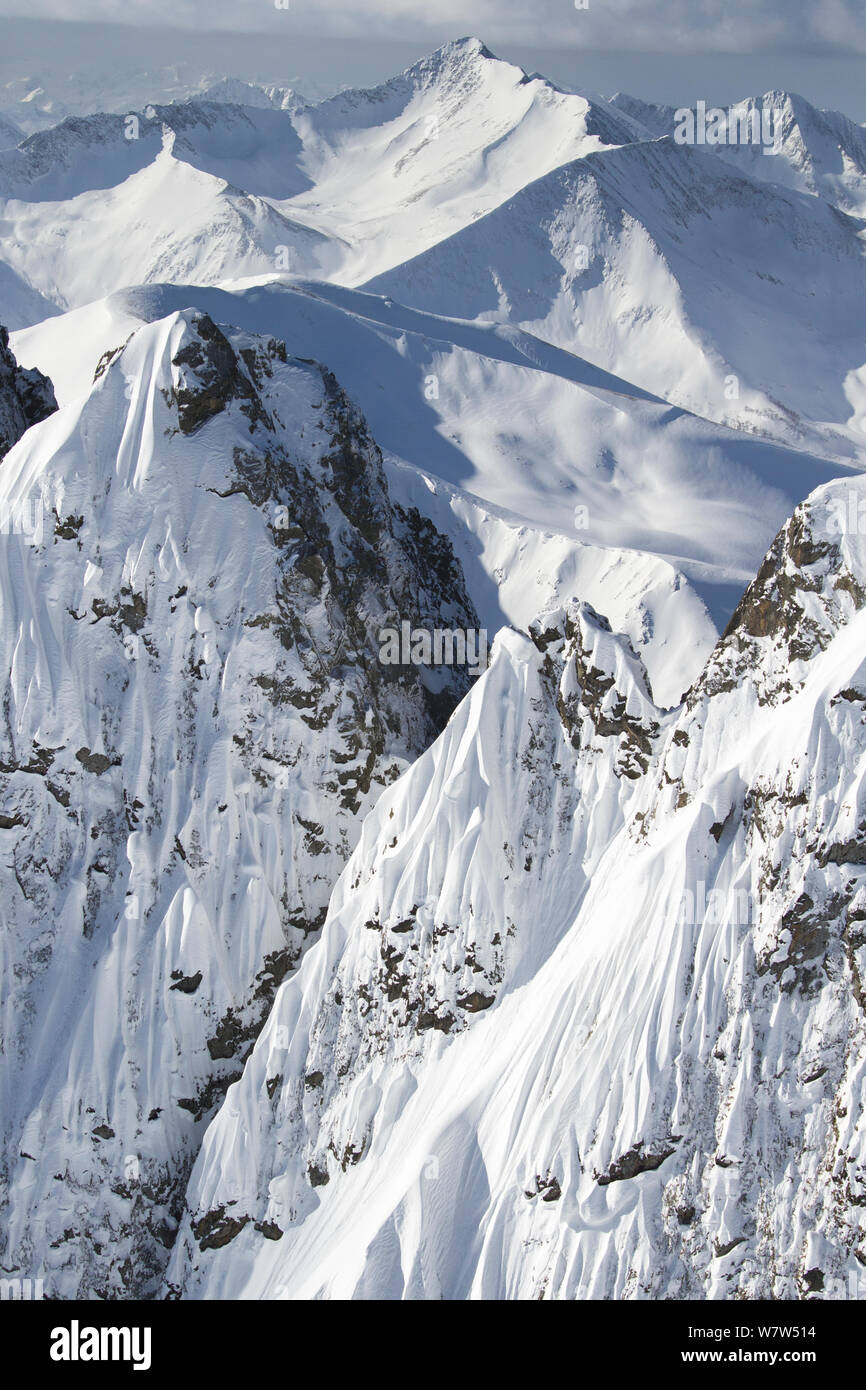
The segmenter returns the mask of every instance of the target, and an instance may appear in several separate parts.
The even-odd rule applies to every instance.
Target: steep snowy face
[[[19,366],[9,347],[8,331],[0,324],[0,462],[30,426],[46,418],[58,408],[51,381],[36,369],[25,369]]]
[[[279,984],[321,928],[331,887],[356,841],[364,812],[432,740],[472,681],[467,668],[381,664],[381,628],[473,629],[478,623],[450,545],[418,512],[393,503],[367,423],[324,367],[290,357],[281,341],[220,329],[208,316],[190,311],[145,327],[100,362],[90,395],[30,430],[0,468],[1,505],[33,523],[0,536],[0,658],[4,690],[0,761],[0,868],[4,947],[2,989],[5,1268],[39,1267],[57,1297],[153,1293],[172,1242],[185,1177],[208,1119],[242,1064]]]
[[[473,1037],[482,1017],[530,982],[542,962],[553,959],[609,836],[620,828],[664,726],[664,715],[652,704],[639,660],[586,605],[548,615],[528,637],[504,630],[490,667],[437,743],[381,800],[365,823],[361,844],[334,893],[323,940],[303,965],[296,990],[282,992],[261,1041],[210,1134],[190,1192],[191,1217],[168,1279],[189,1297],[219,1288],[273,1296],[277,1285],[309,1286],[301,1250],[312,1240],[326,1263],[335,1254],[322,1222],[348,1179],[356,1192],[363,1173],[400,1200],[406,1164],[423,1164],[430,1135],[401,1128],[408,1150],[396,1169],[382,1147],[388,1132],[410,1120],[406,1104],[454,1043]],[[445,1257],[450,1264],[464,1257],[456,1247],[459,1212],[442,1208],[439,1241],[455,1242]],[[418,1271],[408,1284],[415,1293],[454,1293],[431,1269],[432,1284]],[[465,1103],[463,1086],[439,1096],[444,1113]],[[350,1280],[358,1251],[353,1231],[341,1253]],[[459,1239],[465,1251],[474,1248],[476,1232],[467,1228]],[[531,1013],[523,1019],[527,1040],[537,1019]],[[232,1243],[228,1261],[209,1254]]]
[[[371,280],[364,288],[434,313],[517,324],[676,404],[714,420],[843,459],[862,456],[866,402],[862,322],[866,306],[866,262],[861,223],[819,199],[761,182],[698,149],[666,139],[588,155],[535,181],[490,214],[402,266]]]
[[[343,283],[355,284],[422,251],[498,206],[535,178],[580,155],[634,139],[640,127],[605,102],[561,91],[550,83],[494,56],[477,38],[450,43],[394,79],[370,91],[344,92],[299,115],[296,122],[313,186],[294,201],[295,212],[319,228],[339,235],[354,248],[339,277]]]
[[[863,801],[866,603],[866,545],[850,518],[866,514],[866,486],[835,483],[812,496],[785,528],[682,709],[666,715],[653,707],[634,652],[585,607],[545,616],[527,637],[503,633],[491,665],[435,745],[380,800],[335,891],[321,942],[281,991],[239,1084],[231,1089],[207,1136],[188,1190],[188,1209],[169,1273],[169,1288],[187,1297],[842,1297],[866,1258],[866,1062],[866,900]]]

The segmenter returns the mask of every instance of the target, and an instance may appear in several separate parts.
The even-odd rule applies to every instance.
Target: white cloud
[[[75,18],[151,27],[170,26],[203,31],[292,31],[303,35],[381,37],[439,42],[444,35],[478,34],[494,47],[497,42],[520,43],[541,47],[560,45],[628,51],[712,51],[733,53],[782,48],[802,52],[866,53],[862,0],[663,0],[588,0],[588,9],[577,9],[573,0],[175,0],[77,0]],[[68,0],[0,0],[0,16],[70,19]]]

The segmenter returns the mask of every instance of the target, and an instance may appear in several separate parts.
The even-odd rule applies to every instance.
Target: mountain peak
[[[527,75],[524,69],[501,58],[490,50],[479,38],[470,36],[450,41],[410,66],[404,74],[404,78],[420,82],[425,86],[440,82],[464,81],[467,76],[476,77],[492,75],[494,71],[504,72],[510,70],[519,76],[519,81],[527,81]]]

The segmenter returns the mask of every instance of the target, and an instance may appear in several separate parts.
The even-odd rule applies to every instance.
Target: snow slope
[[[772,90],[761,96],[735,102],[729,109],[729,118],[719,127],[725,143],[702,145],[704,151],[723,157],[755,177],[820,197],[844,211],[862,218],[866,213],[866,128],[837,111],[817,109],[801,95]],[[673,136],[676,128],[676,108],[644,102],[626,94],[616,94],[610,103],[645,127],[653,136]],[[765,111],[768,115],[772,155],[764,155],[763,141],[738,141],[736,134],[744,120],[750,123],[758,116],[762,130]]]
[[[652,705],[638,658],[586,604],[543,619],[527,634],[503,633],[491,665],[435,745],[379,800],[334,893],[320,944],[280,992],[240,1083],[230,1089],[194,1169],[166,1287],[186,1298],[618,1298],[843,1297],[866,1256],[866,1123],[864,1119],[866,915],[862,795],[866,549],[860,534],[847,533],[850,486],[834,484],[813,495],[784,528],[725,636],[680,710],[666,714]]]
[[[171,1245],[185,1178],[208,1119],[242,1063],[278,985],[318,933],[332,886],[378,793],[428,745],[471,682],[466,668],[388,667],[379,663],[380,629],[392,625],[478,627],[448,541],[423,518],[391,501],[374,439],[327,369],[291,356],[275,338],[223,333],[205,315],[189,311],[146,326],[100,362],[90,393],[27,431],[0,468],[0,516],[23,519],[0,533],[0,657],[4,694],[0,757],[0,1033],[2,1263],[7,1270],[38,1264],[54,1297],[153,1294]]]
[[[531,184],[491,214],[403,266],[371,280],[365,288],[433,313],[514,323],[700,415],[844,460],[863,455],[866,414],[866,357],[862,326],[866,303],[866,261],[862,225],[821,200],[762,183],[699,150],[665,139],[585,157]]]
[[[706,604],[717,627],[723,627],[781,522],[804,495],[839,471],[818,458],[739,435],[689,415],[520,330],[433,317],[357,291],[298,283],[254,286],[233,293],[184,287],[154,287],[114,297],[14,336],[20,360],[45,364],[63,401],[74,399],[101,353],[123,341],[137,324],[195,304],[216,320],[291,340],[298,355],[327,361],[364,412],[389,461],[409,465],[469,497],[469,507],[509,518],[512,537],[521,525],[550,536],[543,560],[532,538],[522,561],[503,531],[478,573],[464,519],[435,510],[436,524],[445,527],[474,573],[473,599],[497,630],[503,620],[527,624],[547,601],[563,602],[581,591],[569,583],[592,584],[592,600],[628,633],[650,669],[654,693],[664,703],[675,702],[700,668],[715,635],[683,579]],[[500,594],[510,578],[513,597],[502,599],[499,619],[488,602],[491,578]],[[414,503],[427,515],[433,495],[426,486],[413,492]],[[546,593],[534,582],[538,570],[562,577]],[[638,595],[641,588],[656,595],[649,605]],[[621,575],[630,564],[633,572],[624,589]]]

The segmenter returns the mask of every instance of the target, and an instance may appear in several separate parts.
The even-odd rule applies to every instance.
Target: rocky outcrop
[[[7,330],[0,324],[0,461],[30,426],[46,418],[58,408],[51,381],[36,369],[25,369],[20,367],[9,347]]]

